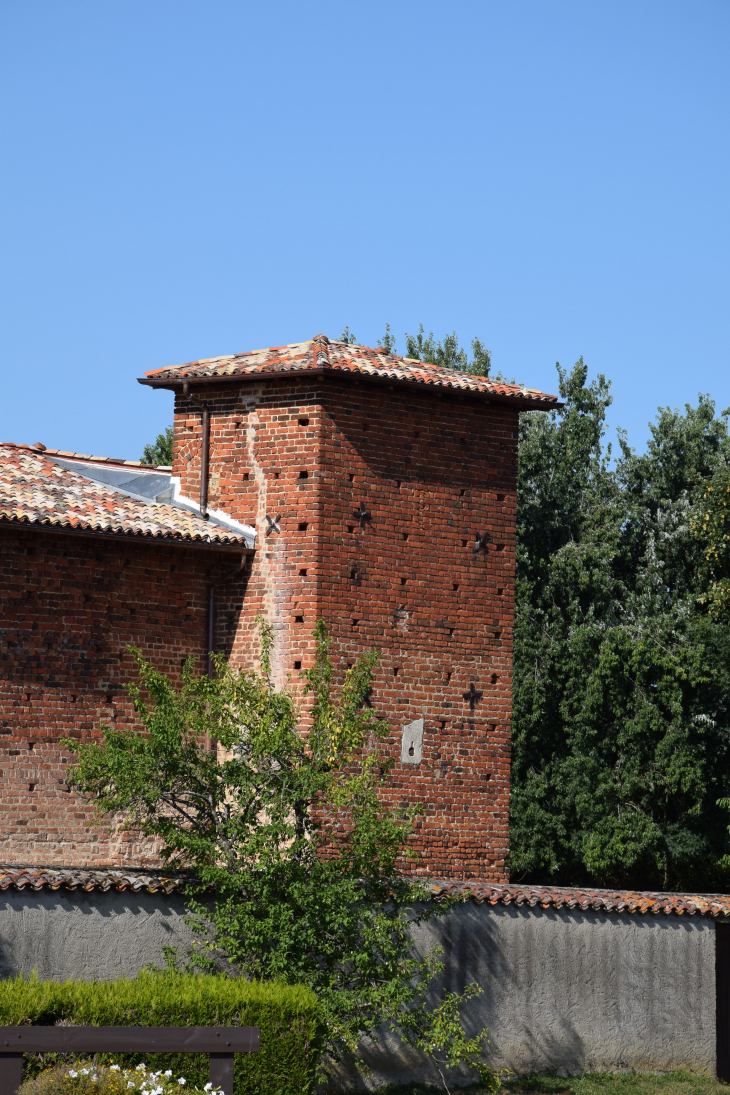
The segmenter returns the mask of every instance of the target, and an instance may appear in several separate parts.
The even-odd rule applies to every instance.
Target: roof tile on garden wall
[[[692,894],[534,886],[502,885],[487,883],[431,880],[430,887],[434,896],[463,896],[479,903],[561,909],[577,909],[611,913],[642,913],[688,915],[696,915],[716,918],[730,916],[730,895],[714,894]]]
[[[103,891],[163,892],[168,894],[183,889],[187,880],[185,875],[129,871],[125,872],[109,869],[53,868],[11,866],[0,868],[0,890],[62,890]]]
[[[528,407],[542,406],[545,410],[558,405],[557,397],[520,385],[478,376],[387,353],[382,347],[372,348],[330,340],[323,334],[305,342],[201,360],[148,372],[139,382],[162,387],[178,386],[186,380],[219,380],[312,372],[349,374],[429,388],[449,389],[467,394],[495,397]]]
[[[478,904],[499,905],[535,908],[575,909],[607,913],[641,913],[685,915],[718,918],[730,917],[730,895],[714,894],[677,894],[671,893],[555,887],[504,885],[488,883],[431,880],[428,884],[433,896],[461,896]],[[9,866],[0,868],[0,890],[58,890],[160,892],[169,893],[182,892],[192,879],[191,875],[128,870]]]

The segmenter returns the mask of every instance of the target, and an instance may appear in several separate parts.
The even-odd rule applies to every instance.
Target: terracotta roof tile
[[[246,538],[212,521],[208,522],[188,510],[173,504],[141,501],[90,480],[78,472],[55,462],[53,457],[64,458],[77,455],[53,450],[41,451],[22,445],[0,444],[0,522],[23,524],[199,543],[247,547]]]
[[[715,918],[730,917],[730,895],[714,894],[692,894],[529,886],[468,881],[431,880],[428,884],[435,898],[442,895],[463,896],[479,904],[582,910],[609,913],[682,915]],[[192,879],[191,875],[180,872],[153,872],[140,869],[88,868],[57,868],[8,866],[0,868],[0,890],[55,890],[62,889],[91,891],[126,890],[169,893],[182,892]]]
[[[178,891],[184,887],[187,877],[180,874],[115,869],[53,868],[11,866],[0,868],[0,890],[58,890],[109,891],[160,892],[170,893]]]
[[[538,407],[545,409],[558,405],[557,397],[522,386],[477,376],[386,353],[381,347],[373,348],[332,341],[321,335],[305,342],[196,361],[181,365],[147,372],[141,383],[161,387],[176,387],[186,380],[218,380],[308,372],[328,372],[365,376],[381,380],[412,384],[421,387],[448,389],[468,394],[492,397],[517,403],[527,409]]]
[[[509,884],[502,885],[484,882],[461,882],[432,880],[429,885],[435,897],[442,895],[463,895],[479,904],[525,906],[529,907],[579,909],[610,913],[638,913],[696,915],[715,918],[730,916],[730,895],[714,894],[690,894],[555,887]]]

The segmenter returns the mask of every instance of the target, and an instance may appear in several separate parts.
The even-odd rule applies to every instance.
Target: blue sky
[[[465,343],[477,334],[493,352],[494,366],[534,387],[556,391],[555,360],[569,366],[579,355],[613,381],[612,424],[627,427],[632,445],[642,448],[657,405],[681,405],[708,391],[723,410],[730,403],[729,358],[730,5],[725,2],[487,0],[251,3],[240,0],[6,0],[0,7],[0,111],[2,122],[2,303],[0,439],[131,458],[170,420],[171,397],[135,384],[145,369],[352,329],[363,344],[376,345],[388,320],[404,351],[403,333],[423,324],[440,336],[454,328]]]

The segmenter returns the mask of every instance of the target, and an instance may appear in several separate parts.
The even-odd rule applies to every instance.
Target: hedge
[[[111,981],[41,981],[34,977],[0,981],[0,1025],[54,1025],[58,1023],[95,1026],[202,1026],[231,1025],[260,1026],[261,1048],[258,1054],[235,1054],[234,1095],[308,1095],[315,1080],[323,1031],[315,993],[306,987],[253,982],[216,975],[167,973],[141,973],[136,978]],[[143,1061],[153,1068],[170,1069],[201,1087],[208,1081],[208,1055],[184,1054],[128,1054],[98,1055],[97,1061],[134,1065]],[[57,1054],[25,1056],[24,1080],[38,1073],[41,1069],[65,1058]]]

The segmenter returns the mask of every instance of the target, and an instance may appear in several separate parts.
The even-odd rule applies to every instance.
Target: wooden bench
[[[0,1027],[0,1095],[15,1095],[22,1082],[23,1054],[36,1052],[117,1053],[135,1052],[144,1053],[206,1053],[210,1055],[209,1078],[214,1087],[222,1089],[226,1095],[233,1095],[233,1073],[234,1053],[258,1052],[260,1048],[260,1027],[92,1027],[70,1026],[26,1026]]]

